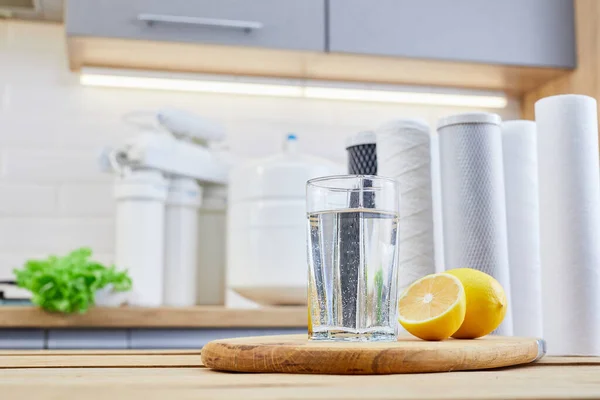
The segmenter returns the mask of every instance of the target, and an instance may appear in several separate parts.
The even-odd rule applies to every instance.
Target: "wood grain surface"
[[[437,86],[506,91],[513,94],[522,94],[571,71],[567,69],[514,66],[437,60],[334,53],[281,50],[262,48],[135,40],[98,37],[72,37],[67,38],[70,69],[79,70],[83,67],[102,67],[236,75],[375,83]]]
[[[509,399],[581,399],[600,398],[600,358],[586,357],[546,357],[535,363],[514,368],[510,367],[490,370],[433,374],[378,375],[370,376],[265,374],[235,374],[215,371],[202,366],[197,351],[91,351],[87,350],[77,351],[50,350],[36,351],[12,351],[0,351],[0,385],[3,399],[49,399],[72,400],[141,399],[145,400],[186,399],[248,400],[299,399],[323,400],[330,399],[364,400],[369,399]],[[47,358],[45,365],[23,366],[28,358]],[[128,354],[134,358],[143,356],[142,364],[137,365],[123,355]]]
[[[160,367],[202,367],[200,350],[171,350],[167,351],[145,350],[44,350],[21,351],[7,350],[0,352],[0,369],[29,368],[55,368],[76,367],[80,368],[95,367],[133,367],[137,368]]]
[[[292,327],[307,327],[306,307],[266,307],[258,309],[232,309],[221,306],[200,306],[180,308],[165,307],[155,308],[128,307],[112,308],[94,308],[85,314],[66,315],[46,312],[36,307],[0,307],[0,328],[152,328],[230,328],[243,327],[252,328],[257,327],[262,328],[275,327],[279,328]]]
[[[222,371],[276,373],[321,374],[389,374],[427,372],[439,372],[486,369],[510,366],[532,362],[540,357],[540,340],[531,338],[501,337],[490,336],[475,340],[449,340],[438,342],[429,342],[414,338],[402,338],[395,342],[356,343],[340,342],[309,341],[305,335],[279,335],[272,336],[217,340],[209,343],[202,349],[202,362],[207,367]]]

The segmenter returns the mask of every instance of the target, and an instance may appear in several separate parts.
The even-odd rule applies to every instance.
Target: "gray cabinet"
[[[37,329],[0,329],[0,350],[5,349],[199,349],[212,340],[249,336],[262,336],[296,334],[307,334],[306,328],[252,328],[174,329],[53,329],[49,330]]]
[[[336,52],[483,63],[568,68],[574,68],[576,63],[574,24],[574,6],[571,0],[367,0],[329,0],[329,51]]]
[[[228,338],[255,336],[283,335],[288,334],[307,334],[306,328],[287,328],[249,329],[238,328],[236,329],[131,329],[131,335],[130,348],[135,349],[190,349],[201,348],[209,342],[213,340]]]
[[[46,335],[44,331],[40,329],[0,329],[0,349],[44,349],[46,344]]]
[[[51,349],[127,349],[129,346],[129,331],[124,329],[118,330],[105,330],[83,329],[70,330],[49,330],[47,336],[46,348]]]
[[[134,0],[75,0],[67,2],[66,17],[67,35],[104,37],[161,41],[185,42],[317,51],[325,51],[325,0]]]

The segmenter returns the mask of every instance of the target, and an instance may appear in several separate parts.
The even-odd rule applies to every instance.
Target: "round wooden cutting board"
[[[346,342],[309,341],[306,335],[282,335],[278,336],[251,337],[219,340],[208,343],[202,350],[202,361],[206,367],[225,371],[267,373],[334,374],[387,374],[488,369],[530,363],[542,357],[545,353],[545,344],[542,339],[528,338],[490,336],[473,340],[457,340],[451,339],[439,342],[429,342],[414,338],[402,338],[395,342],[376,342],[372,343]]]

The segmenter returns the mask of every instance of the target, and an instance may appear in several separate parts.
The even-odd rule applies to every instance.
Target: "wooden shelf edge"
[[[106,308],[100,307],[92,309],[86,314],[67,315],[48,313],[36,307],[16,306],[14,307],[0,307],[0,329],[36,328],[40,329],[53,328],[227,328],[301,328],[307,326],[307,314],[306,307],[278,307],[254,309],[233,309],[217,306],[202,306],[182,308],[172,308],[168,307],[152,308],[123,307],[117,308]]]
[[[78,70],[82,67],[101,67],[200,73],[241,75],[254,76],[391,84],[435,86],[504,91],[510,94],[520,95],[572,71],[568,69],[544,67],[484,64],[480,63],[335,53],[325,53],[216,45],[169,42],[158,42],[113,38],[72,36],[67,39],[70,65],[72,70]]]

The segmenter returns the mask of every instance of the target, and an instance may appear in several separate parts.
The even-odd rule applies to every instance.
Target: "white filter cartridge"
[[[504,321],[494,333],[507,336],[512,335],[511,291],[509,269],[505,192],[502,148],[501,119],[497,114],[481,113],[455,115],[441,119],[438,123],[442,191],[444,254],[446,269],[463,268],[474,268],[495,277],[503,287],[507,296],[508,308]]]
[[[117,201],[116,220],[116,246],[115,263],[117,267],[128,270],[133,282],[133,287],[128,300],[130,305],[153,307],[161,306],[163,302],[163,278],[165,202],[167,195],[167,182],[160,172],[147,170],[135,170],[117,178],[115,186],[115,197]]]
[[[201,203],[201,190],[196,181],[190,178],[171,178],[166,204],[165,239],[165,260],[164,303],[168,306],[177,306],[181,307],[194,305],[196,301],[197,238],[198,230],[198,209]]]
[[[534,104],[538,137],[538,146],[540,225],[542,284],[543,333],[548,347],[548,355],[565,355],[600,356],[600,188],[597,104],[593,98],[579,95],[562,95],[543,98]]]

